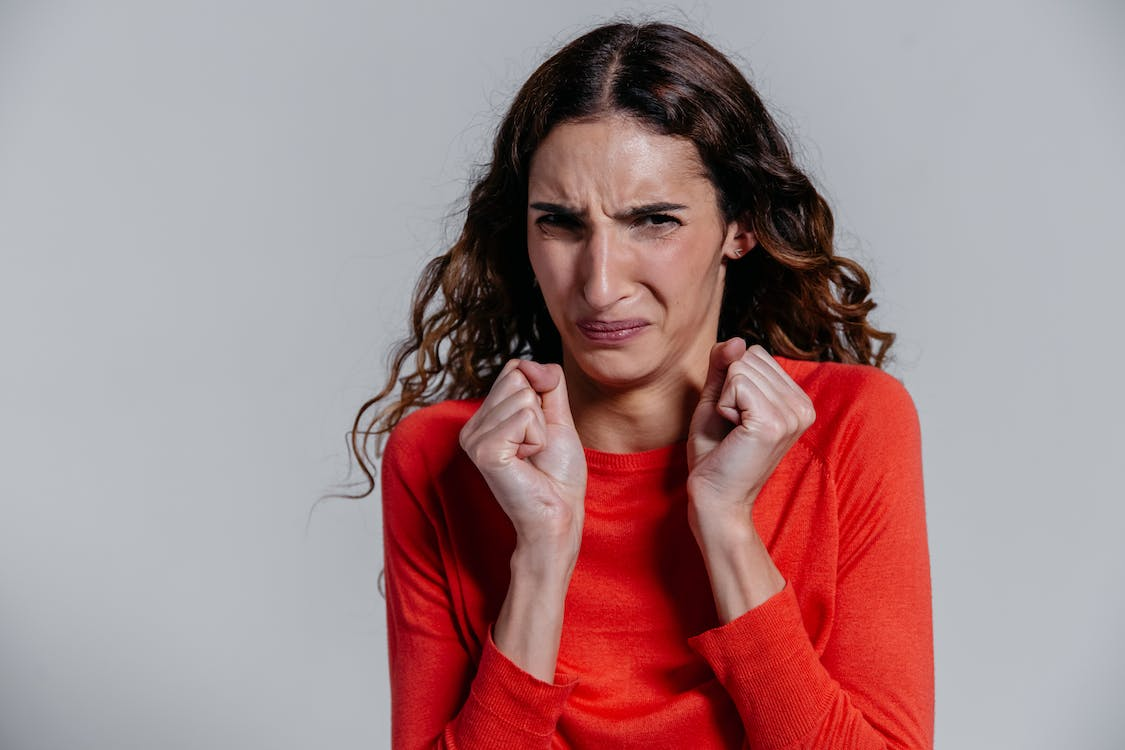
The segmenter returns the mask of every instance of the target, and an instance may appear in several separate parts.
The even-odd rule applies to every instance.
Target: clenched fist
[[[479,409],[466,423],[460,433],[460,444],[481,473],[499,503],[515,527],[518,545],[552,555],[577,556],[583,520],[587,472],[583,448],[573,422],[563,372],[559,365],[514,359],[507,362]]]
[[[707,377],[689,427],[688,453],[689,465],[688,491],[695,517],[714,516],[719,523],[729,519],[748,518],[752,503],[770,475],[786,453],[815,419],[815,412],[810,399],[760,344],[747,348],[742,338],[733,338],[715,345],[711,352]]]

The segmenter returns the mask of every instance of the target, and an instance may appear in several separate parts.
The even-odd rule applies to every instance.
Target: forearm
[[[704,514],[692,505],[690,520],[710,576],[721,625],[689,639],[689,643],[709,664],[739,710],[751,745],[769,750],[832,747],[869,750],[890,748],[918,750],[932,747],[932,687],[932,650],[929,644],[929,586],[903,586],[909,573],[918,570],[901,554],[903,578],[891,583],[885,573],[877,572],[837,594],[842,610],[871,617],[865,637],[856,646],[839,626],[823,662],[810,641],[794,589],[775,566],[750,520],[749,510],[737,517]],[[894,603],[898,594],[910,603],[889,607],[885,626],[869,603]],[[882,659],[857,660],[854,652],[866,648]],[[886,637],[880,637],[880,628],[887,628]],[[863,602],[850,600],[853,593]]]
[[[563,621],[565,599],[574,565],[572,555],[546,553],[539,547],[517,546],[511,561],[511,578],[508,591],[493,629],[493,638],[498,649],[517,666],[540,680],[550,683],[554,681]]]
[[[727,623],[763,603],[783,589],[785,580],[770,556],[752,521],[749,507],[739,512],[712,512],[693,503],[690,507],[690,524],[704,559],[721,624]]]

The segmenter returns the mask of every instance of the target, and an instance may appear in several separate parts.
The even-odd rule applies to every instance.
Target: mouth
[[[639,319],[615,320],[599,320],[588,319],[578,321],[577,328],[590,340],[603,342],[622,341],[632,337],[638,334],[650,324],[646,321]]]

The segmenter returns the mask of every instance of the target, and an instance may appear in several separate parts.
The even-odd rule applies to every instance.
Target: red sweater
[[[555,683],[545,683],[520,669],[497,649],[490,636],[509,583],[514,530],[457,440],[461,427],[482,401],[450,401],[416,411],[401,421],[387,441],[382,465],[385,559],[394,748],[748,748],[752,750],[933,747],[933,679],[931,596],[918,417],[912,399],[898,380],[872,366],[808,362],[774,357],[813,401],[818,416],[770,477],[753,506],[753,522],[787,583],[780,594],[720,627],[703,559],[687,523],[685,442],[632,455],[585,450],[589,473],[581,551],[568,591]]]

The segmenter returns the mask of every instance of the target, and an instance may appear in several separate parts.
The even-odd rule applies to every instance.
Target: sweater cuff
[[[456,746],[477,748],[548,747],[566,703],[578,680],[557,671],[555,684],[545,682],[525,671],[505,656],[494,644],[491,625],[482,650],[481,659],[465,705],[451,729],[456,737]]]
[[[832,699],[834,682],[813,648],[803,622],[798,602],[791,583],[787,580],[782,590],[761,604],[729,622],[688,639],[689,646],[708,662],[719,681],[731,696],[739,711],[751,746],[765,750],[785,747],[806,736],[820,725]]]

